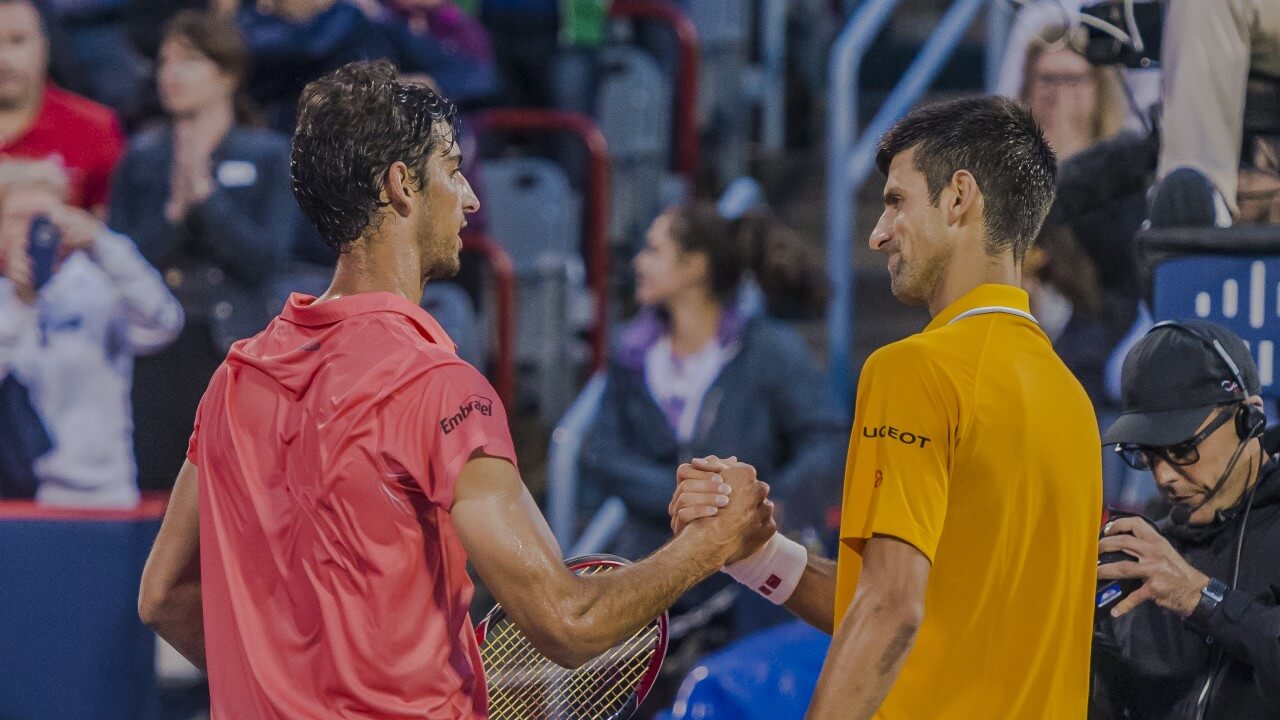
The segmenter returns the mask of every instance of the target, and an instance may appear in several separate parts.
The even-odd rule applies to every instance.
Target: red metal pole
[[[609,258],[608,224],[611,161],[604,135],[590,118],[580,113],[556,110],[525,108],[503,108],[479,112],[472,119],[478,133],[498,131],[503,132],[569,133],[579,138],[588,151],[589,163],[584,212],[584,248],[587,262],[589,287],[593,293],[596,315],[591,337],[593,371],[603,371],[607,355],[607,313]]]
[[[516,399],[515,342],[514,308],[515,302],[515,274],[511,259],[507,252],[486,235],[469,231],[463,236],[464,249],[481,255],[488,262],[495,279],[497,302],[496,324],[497,340],[495,371],[495,387],[509,415],[514,412]]]
[[[700,62],[698,34],[693,22],[680,8],[665,0],[615,0],[610,9],[610,15],[616,18],[654,20],[669,26],[677,38],[679,50],[675,94],[675,124],[676,154],[673,165],[674,169],[685,177],[691,191],[695,187],[699,148],[697,121],[698,87]]]

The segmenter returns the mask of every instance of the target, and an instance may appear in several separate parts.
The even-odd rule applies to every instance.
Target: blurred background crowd
[[[1029,106],[1061,161],[1059,197],[1025,267],[1034,314],[1091,397],[1104,427],[1118,413],[1120,360],[1160,313],[1154,257],[1280,244],[1280,19],[1270,0],[1170,0],[1162,17],[1103,2],[1091,17],[1107,18],[1126,40],[1081,17],[1078,0],[956,0],[680,0],[0,0],[0,587],[0,667],[28,662],[43,683],[0,686],[0,717],[200,717],[202,680],[136,622],[137,575],[186,448],[196,404],[230,344],[263,328],[292,292],[322,293],[335,257],[301,215],[289,187],[289,151],[296,101],[305,83],[354,59],[388,58],[412,79],[435,86],[461,107],[464,168],[483,204],[467,231],[460,276],[428,286],[423,302],[454,338],[463,357],[490,375],[510,411],[522,468],[568,554],[605,550],[636,559],[668,538],[667,507],[678,462],[738,448],[772,485],[784,532],[833,555],[855,370],[873,349],[922,328],[925,311],[895,304],[884,269],[863,242],[879,210],[879,184],[830,180],[867,161],[834,151],[857,140],[827,133],[868,126],[926,100],[991,91]],[[750,660],[752,635],[786,619],[781,610],[713,577],[674,608],[674,648],[652,708],[684,713],[675,688],[703,657],[730,645]],[[1255,271],[1251,287],[1194,292],[1195,314],[1224,322],[1263,306],[1254,327],[1279,340],[1280,293]],[[1154,499],[1155,485],[1102,450],[1108,505],[1135,511]],[[25,715],[19,708],[70,693],[93,714]],[[1275,397],[1273,343],[1253,343],[1263,384]],[[831,206],[861,209],[847,232],[832,231]],[[4,654],[35,645],[46,649],[24,658]],[[759,684],[786,684],[765,666]]]

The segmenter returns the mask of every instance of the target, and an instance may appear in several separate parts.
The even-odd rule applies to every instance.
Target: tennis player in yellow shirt
[[[871,248],[885,254],[895,296],[906,304],[927,306],[933,319],[922,332],[877,350],[861,369],[847,464],[838,562],[808,555],[802,547],[778,533],[758,552],[724,571],[834,637],[807,717],[811,720],[1080,720],[1086,714],[1097,535],[1101,512],[1101,451],[1091,403],[1029,311],[1028,296],[1020,289],[1021,263],[1050,206],[1056,179],[1055,157],[1027,111],[1005,98],[975,98],[934,105],[911,114],[882,138],[877,163],[885,174],[884,211],[870,239]],[[727,502],[719,478],[742,470],[712,457],[682,466],[671,510],[676,532]]]

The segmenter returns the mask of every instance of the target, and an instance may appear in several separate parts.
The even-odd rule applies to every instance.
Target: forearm
[[[873,595],[859,598],[841,624],[834,637],[807,715],[807,720],[829,720],[840,719],[869,720],[875,713],[892,686],[917,634],[920,620],[919,614],[909,607]]]
[[[1263,604],[1240,591],[1230,591],[1209,617],[1202,631],[1214,640],[1229,657],[1250,668],[1259,693],[1273,709],[1280,709],[1280,607]]]
[[[143,349],[153,344],[164,345],[180,332],[183,320],[182,308],[171,293],[158,272],[147,262],[128,238],[105,230],[98,237],[90,250],[90,255],[111,280],[120,294],[128,316],[130,340],[136,336],[144,336]]]
[[[201,585],[198,580],[173,587],[165,598],[157,603],[144,617],[144,621],[163,639],[194,665],[202,670],[206,670],[205,645],[202,614]]]
[[[632,635],[673,604],[692,587],[718,570],[722,561],[711,539],[695,528],[691,528],[643,560],[611,572],[576,578],[564,613],[562,633],[556,650],[561,660],[573,665],[587,661]]]
[[[805,570],[794,592],[786,602],[785,607],[801,619],[818,629],[829,634],[833,633],[835,608],[836,562],[810,553]]]
[[[292,227],[281,236],[282,229],[257,223],[221,187],[216,189],[191,211],[199,220],[203,246],[234,276],[246,285],[257,288],[277,271],[284,258],[285,243],[292,242]],[[274,219],[288,218],[288,208],[281,208]]]

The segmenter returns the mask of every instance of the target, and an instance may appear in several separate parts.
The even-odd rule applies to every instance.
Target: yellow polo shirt
[[[864,540],[875,534],[894,536],[917,548],[932,561],[923,622],[915,644],[876,718],[891,720],[1078,720],[1086,717],[1097,539],[1101,514],[1101,446],[1094,411],[1082,387],[1056,355],[1048,338],[1032,319],[989,309],[1003,307],[1027,313],[1029,297],[1018,287],[991,284],[978,287],[947,307],[921,333],[881,348],[868,359],[860,377],[846,471],[836,597],[837,624],[854,601]]]

